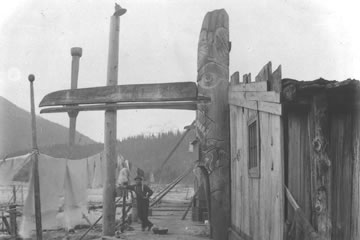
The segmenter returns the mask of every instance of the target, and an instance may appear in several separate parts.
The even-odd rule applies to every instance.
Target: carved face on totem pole
[[[227,99],[227,94],[223,93],[227,90],[226,85],[228,82],[229,69],[228,71],[229,61],[229,53],[230,49],[228,23],[228,16],[225,10],[216,10],[207,14],[204,19],[200,35],[198,47],[198,78],[197,76],[199,95],[210,97],[213,101],[209,104],[200,104],[198,108],[196,125],[197,129],[197,135],[201,143],[202,160],[209,171],[212,171],[216,166],[219,159],[219,150],[221,153],[221,144],[223,140],[215,129],[221,128],[221,120],[218,115],[222,112],[218,109]]]
[[[198,76],[197,80],[200,88],[213,88],[217,86],[217,84],[223,80],[227,81],[228,77],[229,55],[230,46],[229,42],[228,19],[227,13],[223,10],[218,10],[209,13],[205,16],[202,27],[198,47]]]

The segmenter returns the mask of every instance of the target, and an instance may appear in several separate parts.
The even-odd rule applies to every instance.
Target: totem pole
[[[202,170],[208,203],[210,209],[209,216],[213,239],[227,239],[229,223],[230,223],[230,184],[229,136],[229,108],[228,101],[229,69],[229,53],[230,49],[228,16],[225,9],[208,12],[205,16],[200,34],[198,49],[198,76],[197,78],[199,95],[211,98],[211,103],[198,105],[196,120],[197,135],[200,140],[199,152],[200,160],[200,167]]]

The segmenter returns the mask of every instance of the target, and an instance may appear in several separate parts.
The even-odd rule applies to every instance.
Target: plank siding
[[[236,135],[237,131],[237,110],[236,106],[231,106],[230,104],[230,141],[234,144],[231,144],[230,149],[230,153],[232,157],[231,160],[230,165],[231,163],[230,169],[231,189],[235,189],[236,188],[237,176],[236,171],[237,153],[236,155],[237,147]],[[231,211],[231,221],[232,223],[236,221],[236,217],[238,212],[236,208],[236,196],[237,192],[235,191],[231,191],[231,208],[235,207],[235,211]]]
[[[353,131],[352,136],[353,142],[352,147],[352,151],[354,155],[354,160],[352,180],[353,181],[352,188],[352,209],[351,207],[353,213],[360,213],[360,111],[358,110],[354,112],[353,119]],[[360,239],[360,219],[359,214],[352,214],[351,233],[351,240],[355,240]]]
[[[232,132],[231,138],[232,170],[232,215],[232,231],[234,231],[240,236],[245,236],[249,239],[272,239],[274,240],[283,239],[283,225],[284,219],[283,215],[282,172],[282,140],[281,120],[280,116],[264,112],[259,112],[241,107],[231,105],[231,129],[237,132],[235,136]],[[260,129],[260,158],[260,178],[249,178],[248,171],[248,119],[259,113]],[[236,112],[236,117],[232,114]],[[234,239],[236,234],[232,234]]]
[[[352,151],[352,138],[350,137],[352,133],[352,118],[351,114],[337,113],[332,115],[331,120],[330,143],[331,154],[333,166],[332,203],[332,239],[350,239],[351,229],[351,211],[352,201],[351,197],[352,193],[352,164],[353,160]]]
[[[307,121],[307,117],[306,113],[296,112],[288,113],[288,170],[288,188],[303,211],[308,220],[311,221],[311,206],[310,173],[309,142]],[[288,234],[293,239],[307,239],[301,228],[295,224],[294,226]],[[294,210],[289,203],[287,206],[287,221],[294,224]]]

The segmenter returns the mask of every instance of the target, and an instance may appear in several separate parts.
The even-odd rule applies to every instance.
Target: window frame
[[[248,118],[247,125],[247,129],[248,137],[247,135],[248,147],[247,149],[248,153],[248,160],[247,158],[248,164],[248,174],[249,178],[260,178],[260,165],[261,163],[260,158],[261,160],[260,152],[261,146],[260,135],[259,118],[259,114],[257,111],[253,116]],[[251,156],[250,145],[251,141],[250,130],[250,126],[255,123],[256,135],[256,140],[255,140],[257,148],[256,151],[256,166],[250,168]]]

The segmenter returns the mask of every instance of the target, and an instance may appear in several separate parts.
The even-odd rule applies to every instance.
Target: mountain
[[[32,149],[31,114],[25,110],[20,108],[4,98],[0,96],[0,159],[8,155],[12,155],[16,152],[23,152]],[[68,128],[65,127],[47,120],[39,116],[36,117],[37,131],[37,137],[38,145],[40,149],[44,146],[50,146],[58,144],[66,144],[68,141]],[[77,131],[75,139],[75,144],[81,145],[96,144],[96,142]]]

